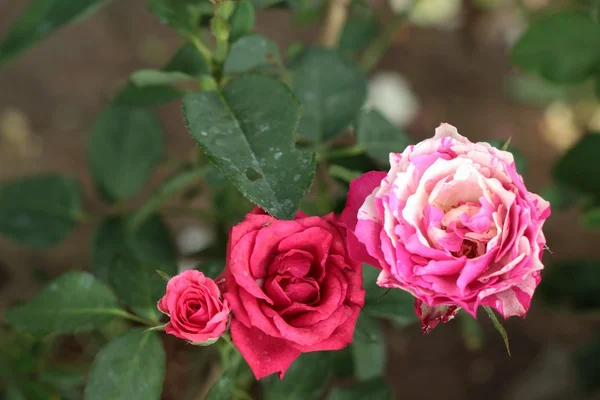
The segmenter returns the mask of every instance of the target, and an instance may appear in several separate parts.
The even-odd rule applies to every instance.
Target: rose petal
[[[285,340],[272,337],[267,335],[259,329],[253,328],[248,328],[238,321],[233,319],[230,328],[233,342],[248,364],[257,380],[276,372],[279,374],[279,378],[282,379],[286,371],[293,362],[301,353],[301,352],[288,344]]]
[[[366,263],[381,269],[379,262],[368,253],[364,245],[357,239],[355,235],[359,210],[365,201],[366,197],[372,194],[375,188],[379,186],[381,182],[386,176],[386,172],[372,171],[364,174],[360,177],[351,181],[346,204],[344,209],[339,218],[340,224],[347,229],[347,243],[350,256],[355,260]]]

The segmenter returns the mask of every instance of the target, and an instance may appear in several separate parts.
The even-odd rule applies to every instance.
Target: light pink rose
[[[541,227],[550,214],[549,203],[526,189],[522,178],[517,172],[512,154],[492,147],[486,143],[472,143],[449,124],[441,124],[433,138],[408,147],[403,153],[390,153],[390,172],[369,172],[351,183],[346,207],[340,218],[348,230],[348,244],[352,257],[382,269],[377,282],[379,286],[406,290],[417,298],[415,308],[427,333],[440,321],[448,321],[461,307],[475,317],[478,306],[491,306],[506,318],[515,315],[523,317],[529,308],[533,293],[540,281],[541,259],[546,242]]]
[[[195,344],[207,345],[213,343],[227,330],[230,312],[230,308],[227,302],[221,298],[220,290],[212,279],[205,277],[202,272],[195,270],[187,270],[175,276],[168,281],[165,295],[158,303],[158,310],[170,316],[170,322],[166,324],[165,329],[167,333]]]

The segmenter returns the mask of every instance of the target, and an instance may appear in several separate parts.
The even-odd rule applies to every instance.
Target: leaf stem
[[[378,64],[378,63],[388,49],[400,28],[403,24],[405,20],[404,14],[400,14],[393,17],[391,21],[386,26],[379,36],[372,41],[363,53],[361,63],[360,63],[364,70],[369,71]]]
[[[330,159],[335,158],[340,158],[348,156],[352,156],[361,154],[365,151],[362,147],[358,146],[353,146],[344,148],[337,149],[325,150],[317,153],[317,161],[321,161]]]
[[[112,312],[113,315],[117,316],[146,325],[151,327],[155,327],[157,323],[158,322],[148,320],[137,316],[126,311],[121,309],[114,309]]]
[[[187,188],[191,185],[195,183],[205,175],[205,168],[192,168],[172,176],[167,180],[163,182],[160,186],[132,217],[130,221],[129,227],[132,231],[136,229],[163,204],[174,196]]]
[[[188,35],[187,38],[195,47],[198,51],[205,59],[208,65],[211,65],[213,57],[212,55],[212,51],[197,37],[192,35]]]

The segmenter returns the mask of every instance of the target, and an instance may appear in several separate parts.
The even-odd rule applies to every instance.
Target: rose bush
[[[400,154],[390,153],[390,172],[369,172],[352,182],[346,205],[340,220],[349,229],[348,244],[353,257],[381,269],[378,286],[405,289],[417,298],[415,308],[427,332],[439,322],[450,319],[460,306],[474,317],[479,306],[491,306],[506,318],[514,315],[525,316],[535,289],[540,282],[541,260],[546,241],[541,227],[550,213],[549,203],[526,189],[522,177],[517,173],[512,154],[492,147],[486,143],[472,143],[451,125],[441,124],[433,138],[408,147]]]
[[[233,314],[230,330],[233,342],[247,362],[258,379],[276,372],[282,377],[289,366],[303,352],[342,349],[351,342],[356,321],[364,302],[365,292],[362,286],[361,264],[350,259],[346,250],[344,229],[338,225],[335,215],[331,214],[324,217],[308,217],[299,212],[294,220],[279,220],[256,209],[240,223],[231,229],[229,240],[226,270],[224,272],[224,296],[231,306]]]
[[[217,340],[227,329],[229,320],[230,308],[226,300],[222,300],[220,290],[213,280],[204,276],[202,272],[195,270],[187,270],[172,278],[168,282],[165,296],[158,301],[158,310],[170,316],[170,321],[164,326],[167,333],[195,344],[207,345]]]

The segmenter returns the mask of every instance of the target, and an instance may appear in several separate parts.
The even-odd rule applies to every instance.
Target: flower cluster
[[[294,220],[278,220],[257,208],[230,231],[226,267],[216,283],[197,271],[187,271],[169,281],[166,295],[159,303],[159,309],[171,317],[165,331],[193,343],[207,344],[215,341],[229,329],[233,342],[258,379],[276,372],[281,377],[296,358],[305,352],[342,349],[351,342],[355,325],[365,298],[362,282],[362,262],[381,270],[377,284],[382,287],[406,290],[415,297],[415,310],[427,333],[439,322],[446,322],[462,309],[475,317],[479,306],[491,306],[505,317],[525,315],[540,279],[541,259],[545,244],[542,226],[550,211],[549,203],[527,190],[510,153],[492,147],[486,143],[472,143],[447,124],[441,124],[433,138],[409,147],[402,153],[390,153],[390,172],[368,172],[351,183],[346,206],[339,218],[332,214],[321,217],[311,217],[299,212]]]

